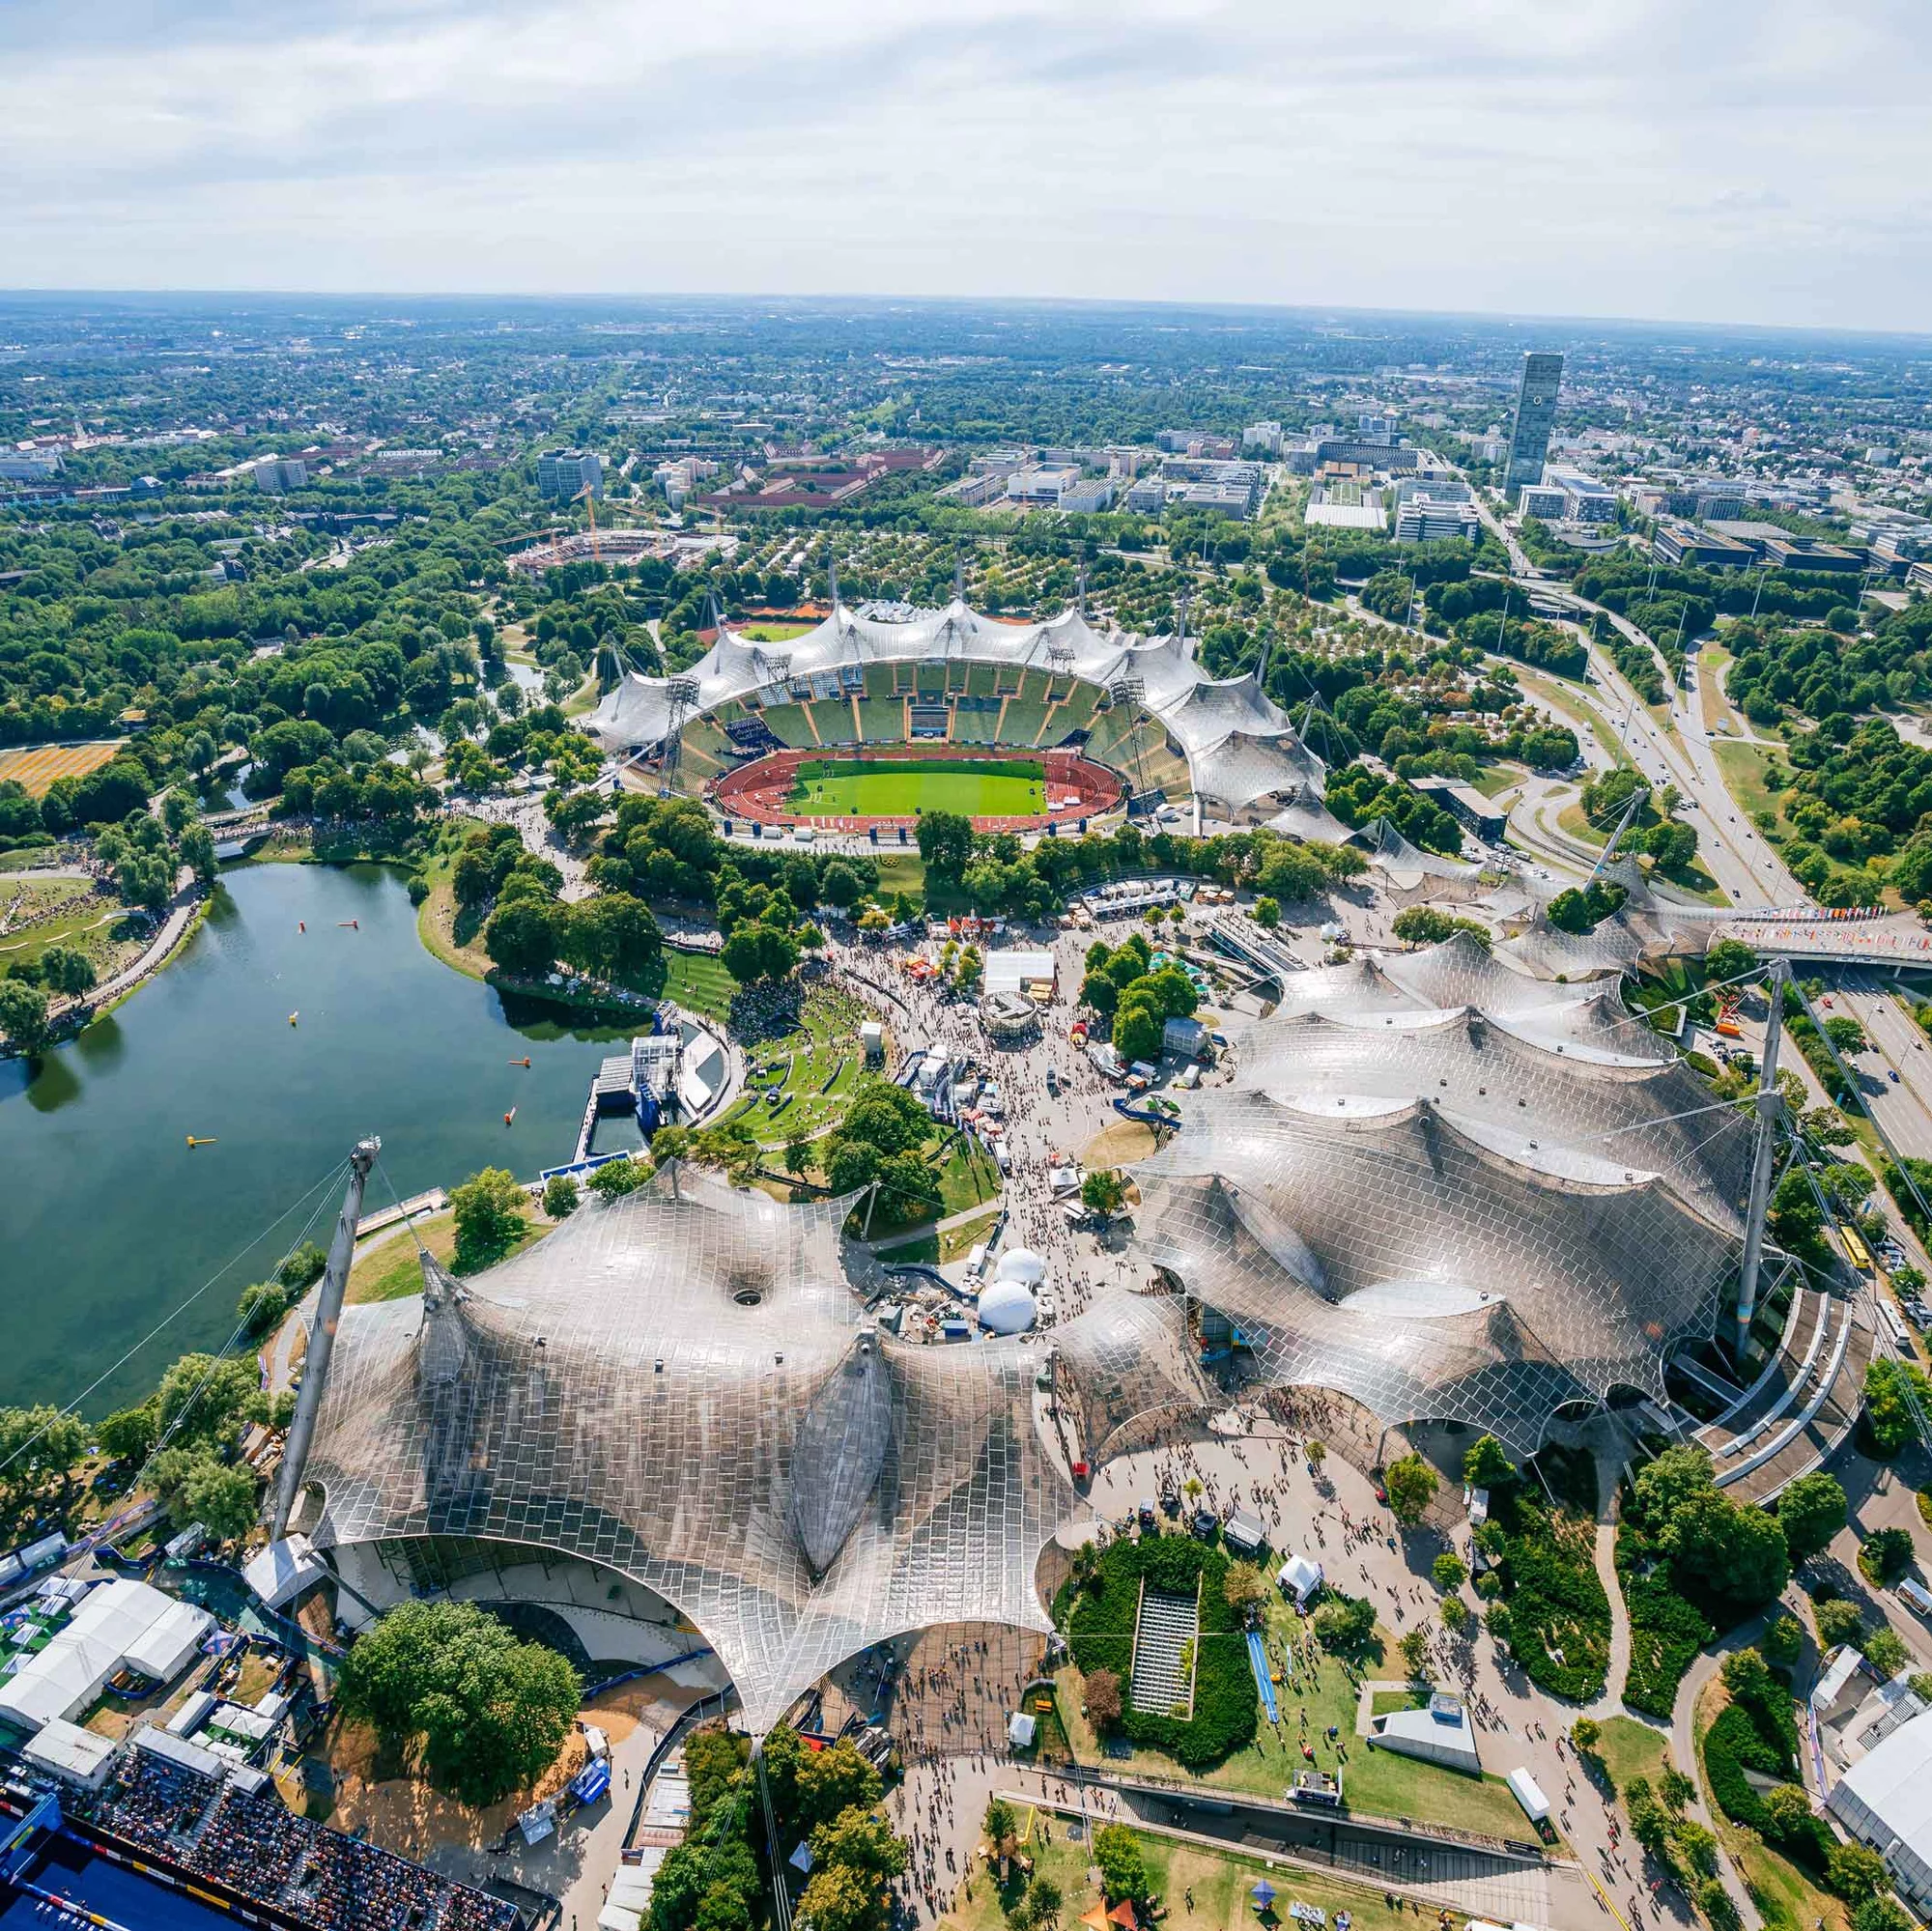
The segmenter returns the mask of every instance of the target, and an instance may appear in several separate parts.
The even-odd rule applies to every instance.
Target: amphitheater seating
[[[737,762],[736,749],[713,722],[707,719],[699,719],[687,724],[683,732],[683,748],[680,768],[682,789],[695,792]]]
[[[1134,715],[1128,707],[1116,706],[1097,716],[1093,725],[1087,748],[1087,754],[1101,763],[1117,764],[1130,731]],[[1143,751],[1147,747],[1144,733]]]
[[[875,664],[865,667],[863,697],[869,700],[891,699],[899,695],[896,674],[897,666]]]
[[[904,741],[906,734],[905,706],[898,698],[867,697],[859,703],[859,727],[862,740],[870,743],[896,743]]]
[[[814,747],[819,741],[811,727],[807,707],[800,704],[786,703],[766,706],[762,713],[763,722],[768,729],[787,748],[806,749]]]
[[[817,730],[819,743],[826,745],[849,745],[859,742],[859,728],[851,699],[816,700],[806,707]]]
[[[1099,694],[1094,686],[1076,682],[1063,701],[1054,705],[1049,714],[1039,743],[1049,746],[1063,742],[1072,732],[1091,728]]]
[[[997,742],[999,713],[997,709],[969,709],[962,706],[954,708],[951,736],[953,743],[990,746]]]
[[[988,664],[977,664],[970,667],[966,691],[971,695],[980,696],[990,696],[995,695],[998,672],[998,667]]]
[[[1046,720],[1046,704],[1039,698],[1013,697],[1009,699],[1002,712],[999,724],[999,742],[1009,745],[1027,747],[1035,745]]]

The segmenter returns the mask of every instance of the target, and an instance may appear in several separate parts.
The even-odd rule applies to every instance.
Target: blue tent
[[[609,1760],[600,1758],[592,1762],[572,1780],[570,1787],[572,1796],[581,1806],[598,1802],[608,1794],[611,1782]]]
[[[1272,1886],[1264,1878],[1254,1886],[1251,1892],[1257,1911],[1264,1914],[1272,1904],[1277,1893]]]

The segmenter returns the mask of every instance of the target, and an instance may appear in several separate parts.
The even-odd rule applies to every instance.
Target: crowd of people
[[[250,1795],[148,1754],[129,1751],[117,1765],[106,1786],[76,1812],[101,1832],[248,1899],[274,1907],[321,1931],[514,1931],[520,1920],[516,1908],[370,1844],[293,1814],[270,1793]]]

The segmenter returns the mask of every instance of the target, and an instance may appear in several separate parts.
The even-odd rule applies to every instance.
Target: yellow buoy
[[[216,1144],[216,1139],[213,1136],[198,1137],[191,1134],[186,1136],[186,1145],[191,1150],[201,1146]]]
[[[298,1016],[298,1012],[292,1012],[289,1016],[289,1023],[292,1028],[297,1026]]]

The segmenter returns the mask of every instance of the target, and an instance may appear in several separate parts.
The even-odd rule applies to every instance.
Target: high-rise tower
[[[1533,352],[1524,355],[1520,391],[1508,447],[1505,495],[1513,499],[1522,484],[1541,484],[1555,414],[1564,360],[1560,353]]]

